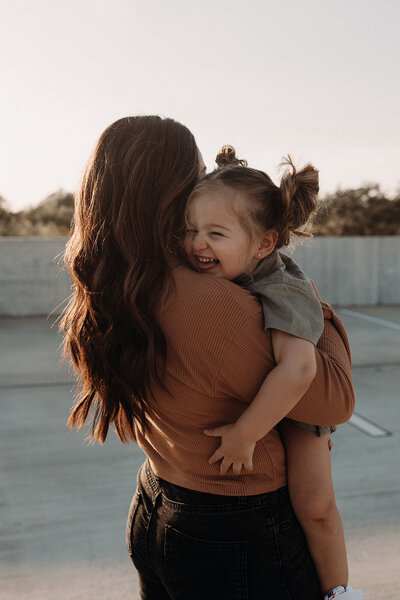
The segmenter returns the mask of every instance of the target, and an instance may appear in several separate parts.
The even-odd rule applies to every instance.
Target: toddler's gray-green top
[[[293,259],[275,249],[271,254],[261,261],[256,270],[249,276],[242,276],[234,282],[251,291],[259,300],[263,308],[264,322],[266,331],[273,329],[279,330],[309,341],[315,345],[322,334],[324,322],[322,309],[313,287],[307,276]]]

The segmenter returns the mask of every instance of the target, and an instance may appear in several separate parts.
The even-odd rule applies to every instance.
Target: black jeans
[[[321,593],[313,563],[309,554],[304,535],[290,505],[287,487],[267,494],[244,497],[233,497],[195,492],[166,482],[156,477],[147,462],[139,469],[137,489],[131,504],[127,526],[127,541],[128,551],[138,572],[142,600],[320,600]]]

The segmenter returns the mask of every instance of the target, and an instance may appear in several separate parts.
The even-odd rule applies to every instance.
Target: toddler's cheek
[[[188,236],[189,235],[186,235],[183,241],[183,247],[185,252],[188,257],[191,253],[192,247],[191,241]]]

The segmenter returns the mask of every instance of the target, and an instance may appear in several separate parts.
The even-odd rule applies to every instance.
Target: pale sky
[[[322,192],[333,191],[338,187],[355,187],[368,182],[377,182],[390,193],[400,186],[400,0],[153,0],[0,0],[0,70],[2,86],[0,112],[0,193],[14,210],[37,203],[59,188],[74,192],[87,158],[102,130],[119,117],[138,114],[158,114],[175,118],[192,129],[209,170],[220,145],[232,143],[249,164],[262,169],[278,181],[276,166],[284,154],[291,153],[298,163],[312,161],[320,170]]]

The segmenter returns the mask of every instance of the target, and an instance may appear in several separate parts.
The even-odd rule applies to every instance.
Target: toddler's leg
[[[335,500],[331,469],[331,461],[328,443],[329,436],[318,437],[315,433],[301,429],[289,420],[284,420],[280,425],[280,432],[283,438],[286,450],[289,492],[294,511],[304,531],[313,560],[319,577],[321,588],[324,594],[337,586],[347,587],[348,579],[348,569],[343,527],[340,515]]]

